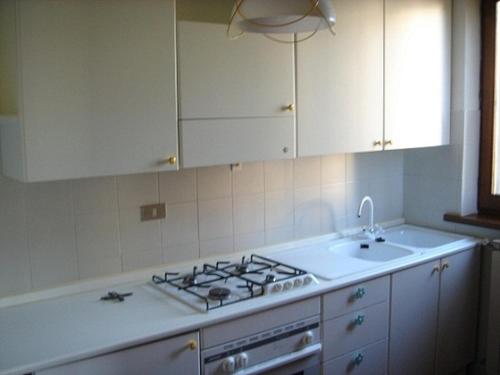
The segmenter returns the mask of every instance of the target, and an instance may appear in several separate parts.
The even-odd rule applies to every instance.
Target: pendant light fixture
[[[334,26],[336,22],[336,14],[331,0],[235,0],[233,10],[228,24],[227,33],[230,38],[237,38],[245,33],[259,33],[277,42],[290,43],[298,42],[306,40],[315,35],[318,30],[327,29],[335,36]],[[306,34],[298,40],[292,41],[285,40],[275,36],[278,34],[293,34],[296,33]]]

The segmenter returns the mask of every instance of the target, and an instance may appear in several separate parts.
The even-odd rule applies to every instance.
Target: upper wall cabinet
[[[273,42],[258,34],[246,34],[235,40],[230,39],[226,34],[227,24],[184,20],[179,15],[178,30],[178,72],[181,145],[183,166],[188,167],[294,157],[295,149],[294,78],[294,44],[282,44]],[[230,13],[221,21],[226,23]]]
[[[336,36],[332,36],[328,30],[320,32],[312,38],[297,45],[298,155],[303,156],[336,153],[382,150],[383,128],[383,29],[384,8],[383,0],[336,0],[335,5],[337,15]]]
[[[1,3],[3,16],[15,20],[2,38],[10,53],[1,58],[2,71],[10,69],[9,77],[17,77],[16,84],[0,85],[3,90],[11,89],[5,94],[16,100],[16,105],[8,104],[9,110],[17,106],[17,113],[8,118],[2,116],[1,132],[3,169],[6,175],[25,181],[38,181],[175,169],[177,150],[177,122],[175,52],[175,5],[173,0],[6,0]]]
[[[449,143],[450,131],[450,102],[451,70],[450,66],[451,46],[451,0],[386,0],[385,85],[385,138],[386,148],[397,149],[442,145]]]

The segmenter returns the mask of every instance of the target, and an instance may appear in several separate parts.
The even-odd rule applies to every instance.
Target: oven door
[[[237,375],[256,375],[260,374],[273,375],[320,375],[320,362],[321,344],[319,343],[307,347],[302,350],[287,354],[252,367],[236,372]]]

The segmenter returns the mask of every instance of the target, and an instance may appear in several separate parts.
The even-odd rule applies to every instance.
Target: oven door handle
[[[322,343],[318,343],[313,345],[306,347],[298,351],[293,352],[265,362],[258,364],[247,369],[243,369],[235,373],[235,375],[254,375],[277,368],[286,364],[292,363],[301,359],[312,356],[321,352],[322,348]]]

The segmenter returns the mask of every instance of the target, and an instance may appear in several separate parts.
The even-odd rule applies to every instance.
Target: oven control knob
[[[313,332],[309,331],[307,332],[306,332],[302,338],[302,344],[304,345],[308,345],[312,344],[313,340],[314,340],[314,336]]]
[[[272,289],[273,292],[279,292],[283,289],[283,285],[281,283],[278,283],[274,284],[274,285]]]
[[[229,374],[234,372],[236,367],[236,365],[234,357],[231,356],[226,358],[222,361],[222,371],[225,373]]]
[[[294,280],[294,287],[298,287],[302,286],[303,282],[302,278],[298,278]]]
[[[288,290],[292,288],[293,286],[293,282],[291,281],[286,281],[283,286],[283,290]]]
[[[248,366],[248,360],[249,362],[248,356],[246,353],[242,353],[236,356],[236,368],[241,369],[242,369]]]
[[[306,285],[310,284],[313,280],[313,278],[309,275],[308,275],[304,277],[303,284]]]

